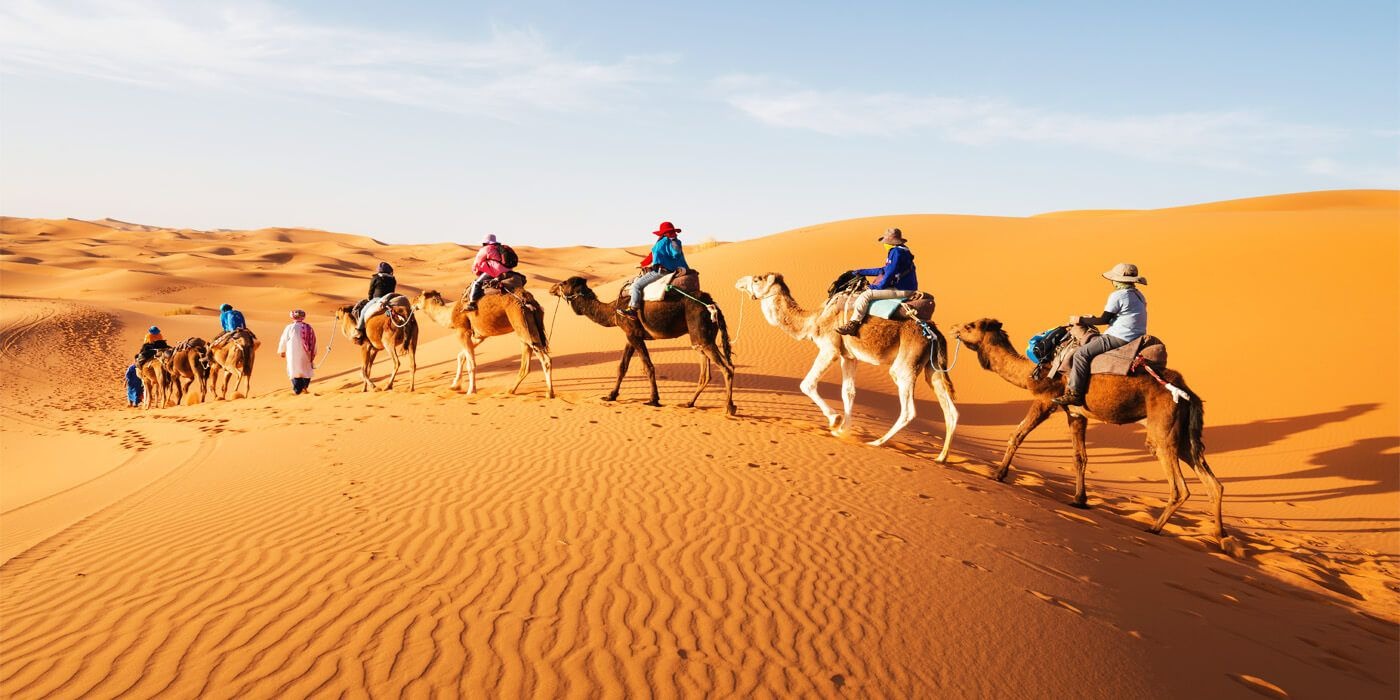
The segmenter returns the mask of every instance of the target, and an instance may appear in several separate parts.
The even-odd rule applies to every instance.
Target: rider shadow
[[[1240,424],[1217,426],[1209,425],[1209,413],[1203,435],[1207,456],[1218,454],[1256,449],[1277,443],[1295,434],[1317,429],[1330,424],[1342,423],[1375,410],[1381,405],[1375,403],[1349,405],[1337,410],[1305,415],[1266,419]],[[1145,443],[1145,433],[1140,425],[1134,424],[1130,430],[1124,430],[1125,426],[1113,426],[1092,421],[1087,435],[1090,447],[1114,447],[1124,449],[1141,449]]]
[[[1310,491],[1285,491],[1249,495],[1241,497],[1250,500],[1305,502],[1326,500],[1341,497],[1383,494],[1393,494],[1400,490],[1400,469],[1396,468],[1400,453],[1400,435],[1359,439],[1348,445],[1318,452],[1310,457],[1307,463],[1314,467],[1290,473],[1232,477],[1231,481],[1276,481],[1282,479],[1325,479],[1334,480],[1328,486]]]

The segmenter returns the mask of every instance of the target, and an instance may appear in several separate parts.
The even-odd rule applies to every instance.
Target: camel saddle
[[[214,338],[209,344],[209,348],[221,347],[235,338],[245,334],[251,340],[255,340],[256,336],[252,331],[246,328],[240,328],[232,331],[222,333]],[[181,343],[188,342],[188,340]]]
[[[1167,366],[1167,350],[1165,344],[1155,336],[1145,335],[1117,348],[1095,356],[1091,362],[1090,373],[1126,376],[1134,373],[1140,364],[1147,364],[1160,371]],[[1100,333],[1095,328],[1076,325],[1070,327],[1070,335],[1057,351],[1049,372],[1050,377],[1060,373],[1068,374],[1072,361],[1073,353],[1085,342]]]
[[[514,294],[523,289],[527,281],[526,276],[518,272],[510,271],[499,277],[490,279],[482,284],[483,296],[493,295]]]
[[[891,320],[916,319],[926,323],[931,322],[931,318],[935,308],[935,300],[932,295],[922,292],[915,292],[914,296],[907,299],[889,299],[873,301],[869,308],[869,315]]]
[[[698,271],[688,268],[683,273],[678,271],[666,274],[649,284],[643,289],[643,301],[679,301],[684,298],[671,288],[696,297],[701,291]],[[627,296],[636,278],[622,287],[620,298]]]

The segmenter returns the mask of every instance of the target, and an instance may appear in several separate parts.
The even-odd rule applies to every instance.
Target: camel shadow
[[[1243,497],[1252,500],[1320,501],[1345,496],[1393,494],[1400,490],[1400,470],[1396,466],[1400,459],[1400,435],[1358,439],[1348,445],[1318,452],[1310,457],[1307,463],[1315,467],[1285,474],[1242,476],[1230,479],[1237,482],[1288,479],[1342,479],[1345,484],[1309,491],[1282,491],[1271,493],[1253,494]]]

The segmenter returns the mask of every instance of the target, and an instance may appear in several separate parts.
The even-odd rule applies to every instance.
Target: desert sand
[[[614,379],[623,336],[558,307],[547,286],[578,273],[609,299],[646,249],[645,230],[626,248],[533,249],[511,238],[547,314],[558,398],[547,400],[538,369],[510,396],[520,347],[509,337],[482,345],[477,395],[449,390],[458,344],[445,328],[423,322],[417,391],[360,393],[356,348],[339,337],[307,396],[292,396],[275,345],[290,308],[305,308],[325,347],[333,308],[361,297],[377,260],[393,263],[403,291],[462,292],[474,246],[382,244],[368,237],[298,229],[199,232],[117,222],[3,218],[0,230],[0,695],[7,697],[599,696],[1146,697],[1396,697],[1400,680],[1400,191],[1339,191],[1283,195],[1150,211],[1062,212],[1027,218],[930,215],[885,216],[823,224],[735,243],[690,246],[687,254],[722,307],[734,338],[739,416],[725,417],[718,382],[686,410],[699,366],[686,340],[652,342],[665,407],[653,409],[637,362],[616,403],[600,400]],[[1071,509],[1072,457],[1064,420],[1051,419],[1025,442],[1006,484],[986,479],[1027,403],[1021,391],[983,369],[965,348],[952,374],[962,418],[948,464],[934,463],[944,431],[930,390],[917,390],[919,418],[884,448],[833,437],[798,385],[816,351],[769,326],[732,285],[738,276],[781,271],[803,306],[817,306],[834,275],[884,258],[873,238],[892,224],[906,232],[941,327],[988,316],[1002,320],[1016,344],[1074,313],[1096,313],[1110,288],[1098,275],[1120,259],[1138,263],[1150,281],[1151,331],[1169,343],[1172,365],[1206,401],[1206,451],[1226,490],[1225,517],[1238,551],[1226,554],[1208,534],[1205,490],[1192,479],[1193,496],[1159,537],[1144,532],[1168,494],[1159,466],[1145,453],[1140,426],[1090,425],[1089,510]],[[171,340],[215,335],[220,303],[234,303],[263,340],[248,398],[140,411],[126,408],[121,374],[152,323]],[[857,433],[877,437],[898,412],[892,382],[879,367],[858,373]],[[821,386],[828,400],[840,400],[835,370]],[[467,236],[445,224],[440,240]]]

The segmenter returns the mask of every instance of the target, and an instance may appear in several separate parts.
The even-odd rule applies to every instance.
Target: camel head
[[[444,305],[445,302],[439,292],[435,290],[426,290],[421,292],[414,300],[412,306],[416,310],[423,311],[429,301],[437,305]]]
[[[735,284],[735,288],[750,295],[754,299],[762,299],[782,292],[786,292],[787,288],[782,275],[778,273],[763,273],[739,278]]]
[[[589,287],[585,279],[578,276],[574,276],[553,285],[549,288],[549,293],[554,296],[569,299],[580,296],[589,297],[597,297]]]

